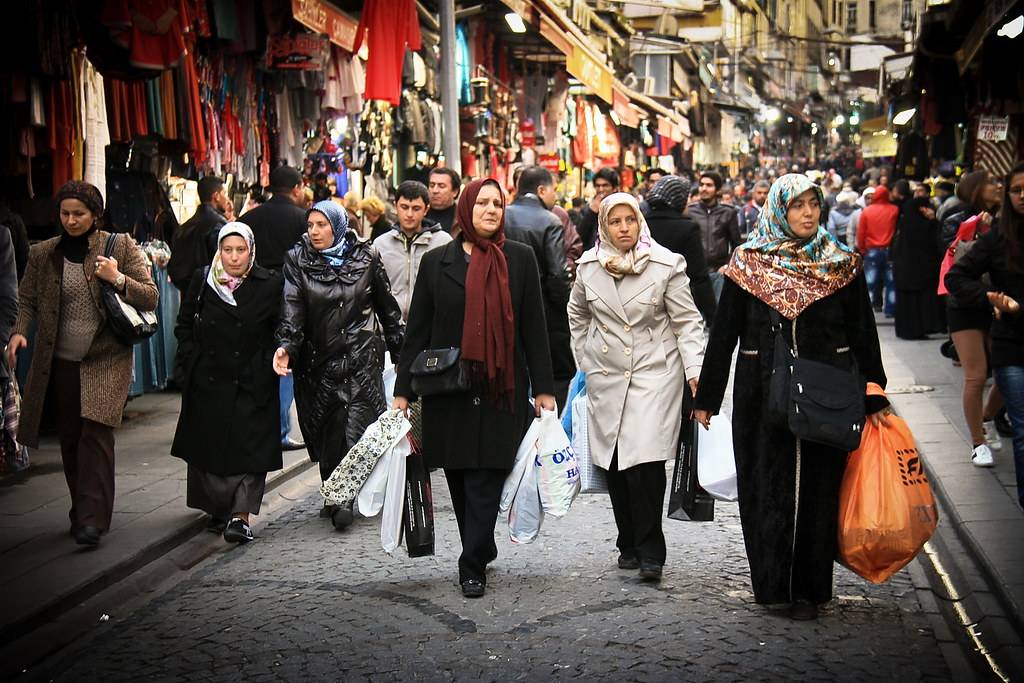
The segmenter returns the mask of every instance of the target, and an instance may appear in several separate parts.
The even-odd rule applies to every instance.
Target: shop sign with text
[[[322,69],[328,53],[328,41],[320,36],[311,34],[300,34],[292,36],[270,36],[267,41],[266,60],[267,69],[288,70],[305,70],[316,71]]]
[[[613,77],[608,67],[598,61],[585,50],[578,46],[574,46],[572,52],[567,59],[567,70],[600,97],[609,103],[613,103]]]
[[[326,34],[330,41],[342,48],[351,52],[354,46],[358,24],[340,11],[323,0],[292,0],[292,14],[295,20],[317,33]]]

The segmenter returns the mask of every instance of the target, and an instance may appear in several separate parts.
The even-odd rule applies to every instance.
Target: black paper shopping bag
[[[404,535],[409,556],[414,557],[434,555],[434,528],[432,494],[429,472],[422,455],[417,449],[406,458],[406,479],[405,502],[403,512]]]
[[[712,521],[714,517],[714,498],[699,485],[697,479],[697,453],[700,425],[696,420],[688,417],[683,420],[681,429],[668,505],[668,518],[685,521]]]

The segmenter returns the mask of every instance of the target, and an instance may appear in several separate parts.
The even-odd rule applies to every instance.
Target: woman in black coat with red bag
[[[183,298],[174,332],[179,345],[175,364],[176,380],[182,388],[182,404],[171,453],[187,462],[187,505],[210,514],[209,531],[223,530],[225,541],[243,543],[253,539],[249,515],[259,513],[267,472],[283,467],[278,424],[278,381],[270,364],[276,345],[274,337],[280,314],[283,280],[279,274],[255,263],[255,244],[251,229],[241,222],[231,222],[222,227],[218,235],[218,250],[209,269],[196,271]]]
[[[459,562],[459,580],[465,597],[481,597],[485,590],[487,564],[497,557],[494,532],[502,486],[512,467],[518,446],[532,419],[542,408],[555,411],[552,372],[538,268],[531,248],[505,238],[503,225],[505,198],[500,186],[491,179],[470,182],[459,198],[455,219],[461,229],[457,240],[424,254],[411,303],[405,340],[398,366],[394,408],[404,410],[418,397],[413,388],[413,368],[419,355],[427,350],[459,349],[461,365],[469,379],[467,389],[422,397],[423,449],[428,466],[444,468],[457,518],[463,549]],[[530,388],[534,393],[535,409],[529,407]]]

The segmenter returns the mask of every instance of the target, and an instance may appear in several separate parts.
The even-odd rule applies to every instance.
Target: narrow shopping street
[[[401,546],[392,558],[380,548],[379,519],[359,519],[347,532],[339,533],[317,515],[321,504],[316,469],[306,469],[266,494],[267,515],[257,518],[255,543],[236,548],[196,529],[197,516],[182,508],[184,481],[162,489],[155,481],[136,494],[167,501],[163,520],[124,519],[130,526],[165,524],[168,513],[193,529],[170,556],[174,568],[161,568],[162,558],[143,564],[115,586],[93,592],[82,606],[60,606],[78,613],[43,632],[51,648],[24,672],[25,680],[211,680],[592,680],[681,681],[819,680],[986,681],[994,676],[960,629],[926,555],[878,587],[837,567],[835,596],[817,622],[792,622],[783,611],[754,604],[736,504],[717,502],[714,523],[664,521],[670,551],[663,580],[654,585],[615,567],[615,526],[606,494],[581,494],[564,520],[546,519],[539,540],[529,545],[512,545],[502,520],[495,535],[500,557],[489,569],[488,596],[475,602],[461,597],[454,569],[460,548],[447,488],[439,472],[433,473],[436,555],[409,559]],[[1019,665],[1021,647],[976,557],[943,550],[942,558],[950,567],[975,627],[1006,672]],[[939,341],[901,343],[881,317],[880,332],[893,382],[905,387],[930,383],[923,406],[945,416],[953,411],[959,383],[955,370],[937,352]],[[938,420],[927,418],[919,403],[910,422],[919,441],[941,441]],[[1012,465],[1002,458],[994,472],[981,472],[994,482],[1012,480]],[[112,542],[90,556],[113,563],[124,549]],[[125,432],[130,444],[135,431],[160,428],[159,414]],[[945,515],[936,540],[957,538],[949,516]],[[959,513],[976,518],[980,501],[966,500]],[[1007,534],[1021,519],[994,521]],[[127,543],[133,538],[114,533],[109,540]],[[936,484],[954,488],[957,482],[944,478]],[[64,562],[91,557],[73,552]],[[148,467],[171,461],[158,455]],[[64,544],[52,535],[42,545]],[[924,444],[925,459],[937,446]],[[31,652],[32,636],[20,643]],[[51,643],[69,641],[59,652]]]

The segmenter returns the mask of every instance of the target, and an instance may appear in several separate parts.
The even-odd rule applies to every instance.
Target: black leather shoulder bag
[[[865,404],[866,383],[854,362],[852,370],[843,370],[826,363],[799,358],[789,346],[782,332],[782,317],[774,310],[770,310],[770,318],[775,337],[775,355],[769,387],[768,406],[769,420],[776,424],[788,428],[797,438],[821,444],[849,452],[859,448],[865,420]]]
[[[421,397],[467,392],[470,388],[469,377],[460,359],[460,348],[428,349],[420,352],[410,367],[412,390]]]

